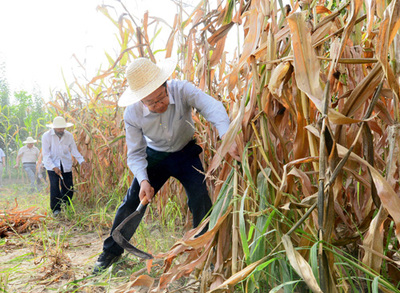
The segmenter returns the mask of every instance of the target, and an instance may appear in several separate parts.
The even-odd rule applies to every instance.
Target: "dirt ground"
[[[29,188],[13,185],[0,189],[0,212],[15,207],[15,199],[17,199],[20,210],[33,205],[37,207],[36,213],[44,216],[39,226],[34,226],[32,230],[18,235],[14,235],[0,239],[0,292],[16,292],[20,293],[31,292],[124,292],[121,288],[128,283],[137,270],[145,272],[145,263],[134,256],[125,253],[118,263],[103,274],[94,277],[91,273],[93,266],[102,249],[103,240],[108,236],[109,231],[108,227],[98,227],[94,229],[85,229],[85,227],[76,226],[63,215],[57,218],[48,214],[48,194],[46,190],[33,194],[29,192]],[[199,292],[197,285],[186,287],[188,283],[197,283],[193,278],[188,280],[180,280],[169,289],[162,292]],[[149,292],[149,288],[141,287],[134,287],[134,291],[128,292]],[[154,230],[158,227],[153,225],[150,229]],[[153,273],[153,277],[157,282],[157,276]]]
[[[101,251],[102,243],[97,234],[92,232],[85,235],[80,233],[74,237],[69,239],[65,247],[62,248],[63,255],[60,255],[61,261],[56,260],[46,256],[46,252],[39,249],[34,245],[30,246],[26,244],[16,236],[12,236],[8,238],[0,253],[0,257],[1,271],[8,269],[14,268],[14,272],[9,277],[7,284],[7,292],[53,292],[58,289],[62,289],[63,285],[72,279],[81,279],[90,276],[92,267],[98,255]]]

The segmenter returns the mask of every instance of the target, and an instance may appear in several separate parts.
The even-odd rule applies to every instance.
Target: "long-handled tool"
[[[141,211],[143,210],[148,202],[146,196],[140,203],[137,208],[135,212],[134,212],[126,218],[116,227],[112,233],[112,236],[116,243],[126,250],[127,251],[141,258],[146,259],[152,259],[153,257],[152,255],[141,250],[132,245],[126,238],[122,235],[121,230],[129,221],[137,216],[141,217],[140,216]]]

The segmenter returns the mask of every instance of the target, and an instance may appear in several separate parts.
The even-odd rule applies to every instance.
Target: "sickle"
[[[141,212],[148,202],[146,198],[144,198],[140,203],[137,208],[135,212],[134,212],[126,218],[116,227],[112,233],[112,236],[116,243],[130,253],[131,253],[141,258],[146,259],[153,259],[152,255],[141,250],[132,245],[122,234],[121,232],[122,228],[126,225],[126,223],[137,216],[141,217],[140,216]]]

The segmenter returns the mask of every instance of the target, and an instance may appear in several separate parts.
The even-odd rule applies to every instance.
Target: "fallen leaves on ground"
[[[11,235],[23,233],[28,231],[35,227],[40,223],[42,218],[45,218],[45,215],[40,215],[36,213],[37,207],[33,206],[27,209],[23,210],[19,210],[17,201],[15,198],[15,207],[8,210],[0,211],[0,237],[6,237]]]

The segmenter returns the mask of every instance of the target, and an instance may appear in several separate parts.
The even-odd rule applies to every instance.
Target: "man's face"
[[[164,113],[167,109],[169,104],[169,100],[167,88],[163,85],[150,94],[143,99],[142,98],[142,102],[151,112],[156,113]]]
[[[33,143],[28,143],[27,146],[28,148],[32,148],[33,147]]]
[[[64,134],[65,128],[54,128],[54,130],[55,134],[59,137],[62,137]]]

